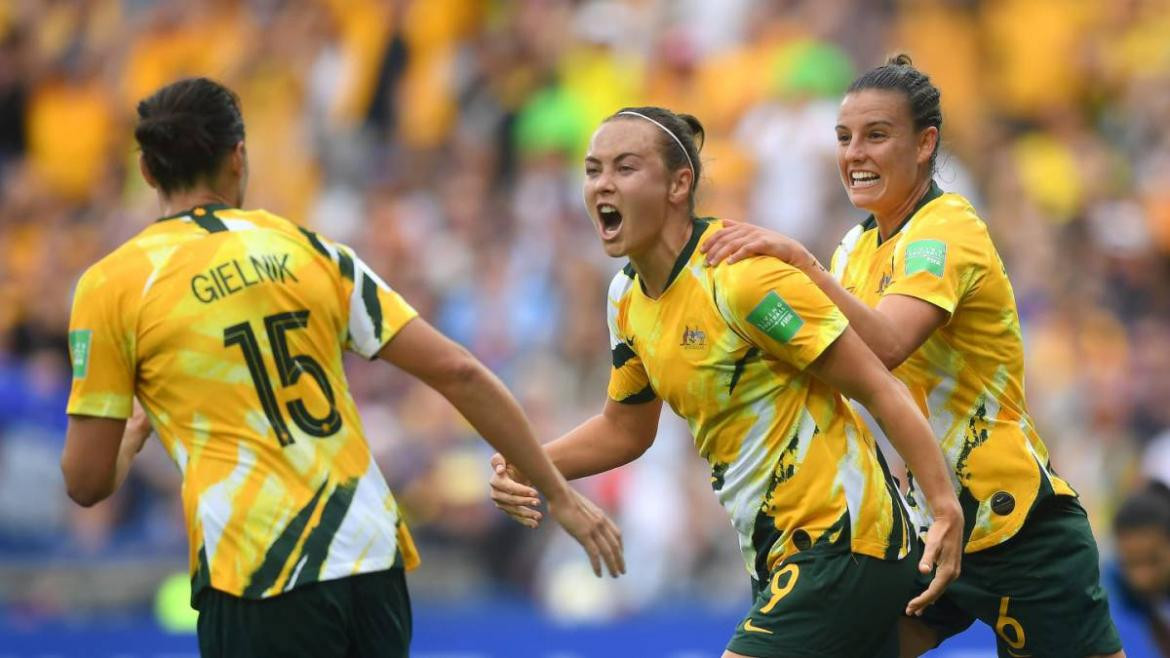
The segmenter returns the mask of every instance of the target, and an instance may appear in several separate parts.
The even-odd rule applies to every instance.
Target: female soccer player
[[[911,528],[881,454],[841,393],[861,401],[881,420],[904,458],[930,473],[919,478],[935,518],[919,568],[926,572],[939,565],[931,589],[908,605],[912,612],[934,599],[955,575],[961,518],[941,455],[925,420],[907,393],[848,326],[844,317],[802,272],[775,259],[758,258],[712,269],[704,267],[698,247],[722,222],[691,217],[700,166],[696,142],[704,134],[697,119],[652,107],[624,109],[605,120],[593,135],[585,164],[584,198],[607,254],[631,261],[613,280],[608,297],[613,367],[604,411],[544,448],[568,479],[591,475],[628,463],[643,453],[654,439],[663,400],[690,424],[698,452],[710,464],[712,488],[731,516],[754,587],[755,603],[731,639],[724,656],[896,656],[896,624],[915,579]],[[540,518],[529,502],[537,493],[524,485],[523,468],[496,456],[493,499],[515,518],[533,526]]]
[[[918,655],[979,619],[995,629],[1000,656],[1123,656],[1099,580],[1098,553],[1085,513],[1071,487],[1055,473],[1028,411],[1023,392],[1023,348],[1017,311],[1009,279],[985,225],[965,198],[941,191],[933,179],[942,122],[939,90],[902,54],[854,80],[841,104],[837,128],[839,175],[853,205],[873,213],[845,236],[827,273],[803,246],[784,237],[742,223],[722,230],[704,245],[709,263],[732,262],[753,254],[771,254],[799,268],[835,302],[861,337],[910,390],[929,418],[947,459],[964,512],[965,554],[961,576],[919,620],[907,620],[903,655]]]
[[[598,576],[602,558],[613,576],[623,571],[620,535],[611,522],[571,489],[544,455],[515,399],[474,357],[429,326],[349,249],[262,210],[241,210],[248,173],[242,116],[235,93],[202,77],[171,83],[140,103],[135,135],[141,147],[140,170],[158,193],[164,216],[86,271],[77,286],[70,326],[73,380],[62,468],[70,497],[87,507],[114,493],[153,426],[182,473],[182,497],[190,539],[193,604],[199,611],[198,640],[204,656],[407,656],[412,620],[403,571],[419,562],[412,541],[386,483],[371,457],[342,366],[343,349],[396,365],[441,392],[491,444],[532,474],[556,518],[586,548]],[[136,397],[149,415],[126,423]]]

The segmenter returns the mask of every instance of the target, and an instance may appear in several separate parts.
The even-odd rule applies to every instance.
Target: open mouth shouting
[[[614,239],[620,231],[622,224],[622,216],[616,207],[608,203],[602,203],[597,206],[598,215],[600,222],[600,229],[601,237],[606,241]]]

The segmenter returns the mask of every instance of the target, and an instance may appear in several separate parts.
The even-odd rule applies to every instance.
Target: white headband
[[[618,113],[618,115],[633,115],[644,119],[652,123],[657,126],[669,135],[678,145],[683,152],[693,176],[695,172],[694,165],[688,152],[678,136],[661,123],[650,117],[635,111],[626,110]],[[693,179],[691,186],[693,189],[695,181]]]

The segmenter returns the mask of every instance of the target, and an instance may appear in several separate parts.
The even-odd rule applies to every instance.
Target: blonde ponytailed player
[[[262,210],[241,210],[248,171],[242,118],[235,93],[202,77],[170,84],[139,104],[136,137],[142,149],[141,173],[158,192],[164,216],[87,270],[77,285],[70,326],[73,380],[62,468],[70,497],[89,506],[114,493],[153,426],[182,474],[182,498],[190,540],[190,563],[201,653],[206,656],[406,656],[412,630],[404,572],[419,561],[395,501],[373,460],[342,367],[342,350],[385,360],[419,378],[447,397],[491,444],[528,472],[549,501],[551,514],[585,547],[599,576],[602,560],[614,576],[624,570],[619,531],[595,507],[570,489],[542,452],[516,402],[495,377],[467,352],[431,328],[350,249]],[[145,410],[132,416],[135,397]]]
[[[712,487],[731,517],[754,588],[755,603],[730,640],[725,656],[897,656],[897,623],[920,569],[939,568],[930,590],[910,604],[914,610],[934,599],[956,574],[962,518],[941,456],[924,418],[907,393],[849,327],[845,317],[802,272],[775,259],[761,258],[712,269],[703,266],[699,248],[723,223],[691,216],[700,167],[697,143],[703,132],[698,120],[656,107],[623,109],[606,120],[593,135],[585,165],[585,201],[607,254],[631,261],[610,284],[608,316],[613,360],[608,396],[603,411],[545,448],[565,477],[578,478],[611,469],[636,459],[654,441],[663,400],[689,422],[698,452],[710,465]],[[852,412],[842,393],[863,402],[885,425],[900,453],[925,474],[919,478],[935,520],[921,561],[912,556],[913,529],[874,441]],[[518,521],[532,526],[540,520],[523,467],[496,456],[493,499]]]
[[[1056,474],[1026,406],[1023,382],[1023,345],[1011,283],[985,225],[969,202],[958,194],[943,193],[933,179],[942,123],[939,91],[903,54],[861,76],[852,84],[841,105],[837,128],[839,172],[852,204],[873,214],[845,236],[827,273],[800,243],[755,227],[740,223],[715,235],[706,245],[710,263],[759,254],[773,255],[801,269],[837,304],[861,337],[910,390],[928,416],[949,463],[965,516],[965,553],[961,578],[919,619],[904,621],[903,655],[916,656],[979,619],[996,631],[999,656],[1124,656],[1099,579],[1097,550],[1086,516],[1069,484]],[[910,509],[926,523],[930,518],[918,504]]]

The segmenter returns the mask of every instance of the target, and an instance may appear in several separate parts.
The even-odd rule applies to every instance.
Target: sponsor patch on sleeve
[[[788,343],[804,324],[804,320],[774,291],[770,291],[747,316],[747,321],[778,342]]]
[[[68,335],[73,375],[77,379],[84,379],[87,374],[92,334],[92,329],[71,330]]]
[[[909,276],[920,271],[926,271],[938,277],[943,276],[947,247],[942,240],[926,239],[915,241],[907,246],[905,254],[905,275]]]

